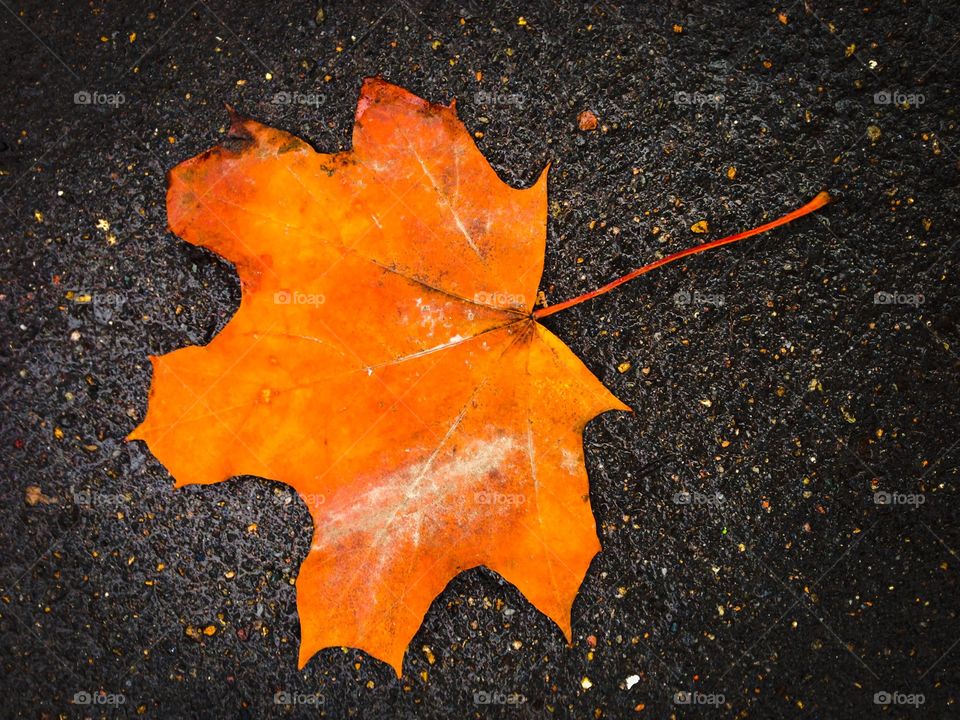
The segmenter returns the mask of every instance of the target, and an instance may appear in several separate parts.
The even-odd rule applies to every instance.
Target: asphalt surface
[[[958,387],[957,207],[960,170],[957,94],[960,12],[955,2],[646,3],[225,3],[54,3],[0,1],[0,238],[2,469],[0,607],[1,717],[794,718],[957,717],[960,668],[957,549]],[[769,235],[664,269],[545,321],[636,414],[607,413],[589,425],[585,440],[593,506],[603,546],[574,603],[574,646],[513,587],[483,568],[456,577],[432,607],[408,651],[401,680],[384,664],[352,649],[327,649],[297,672],[298,628],[293,583],[312,531],[306,507],[283,485],[254,477],[180,490],[142,444],[122,442],[145,412],[150,355],[209,341],[238,307],[239,285],[231,265],[166,231],[164,173],[219,141],[226,129],[225,103],[330,152],[347,148],[360,80],[376,73],[435,102],[457,97],[459,112],[492,165],[512,185],[528,186],[550,160],[549,238],[543,289],[551,303],[585,292],[664,253],[761,223],[829,189],[838,200],[823,211]],[[577,129],[585,109],[599,119],[594,131]]]

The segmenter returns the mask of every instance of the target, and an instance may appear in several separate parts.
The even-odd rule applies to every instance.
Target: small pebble
[[[35,485],[26,486],[25,493],[25,502],[32,507],[39,503],[46,504],[51,504],[56,502],[57,499],[44,495],[40,487]]]
[[[594,131],[598,126],[598,120],[595,114],[589,110],[585,110],[580,112],[577,118],[578,126],[581,131]]]

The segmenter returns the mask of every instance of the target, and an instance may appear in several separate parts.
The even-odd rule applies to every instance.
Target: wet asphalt
[[[0,314],[0,489],[0,642],[2,717],[795,718],[956,717],[960,677],[958,474],[958,236],[960,9],[952,2],[807,2],[498,3],[196,2],[54,3],[2,0],[0,10]],[[668,267],[545,321],[635,413],[609,413],[590,423],[585,438],[592,501],[602,545],[573,607],[574,646],[511,586],[484,568],[458,575],[437,599],[409,647],[400,681],[388,666],[352,649],[327,649],[297,671],[298,627],[293,584],[312,531],[306,507],[285,485],[253,477],[180,490],[142,444],[122,441],[145,412],[150,355],[209,341],[237,309],[240,287],[231,265],[166,231],[164,172],[224,137],[227,104],[331,152],[346,149],[360,81],[376,73],[437,103],[457,97],[459,113],[493,166],[511,185],[528,186],[551,161],[547,255],[542,290],[551,303],[580,294],[668,252],[766,221],[829,189],[835,203],[773,234]],[[584,110],[598,118],[594,131],[578,128]]]

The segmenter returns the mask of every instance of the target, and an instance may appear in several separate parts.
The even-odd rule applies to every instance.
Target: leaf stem
[[[615,288],[652,270],[687,256],[696,254],[766,232],[817,210],[830,202],[832,198],[826,191],[822,191],[815,198],[804,205],[770,222],[749,230],[734,234],[727,237],[689,248],[667,256],[643,266],[595,290],[551,306],[540,308],[532,313],[533,319],[541,319],[609,292]]]

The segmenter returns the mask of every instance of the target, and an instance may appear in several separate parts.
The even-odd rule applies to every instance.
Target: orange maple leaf
[[[457,573],[483,564],[514,584],[570,638],[570,607],[589,563],[600,547],[590,506],[581,435],[588,420],[608,409],[626,409],[563,343],[531,317],[545,254],[546,173],[528,190],[513,189],[496,176],[451,107],[434,105],[376,78],[363,83],[350,152],[323,154],[284,132],[236,116],[226,143],[176,167],[169,176],[169,226],[180,238],[212,250],[235,264],[243,286],[240,308],[224,330],[205,347],[188,347],[154,358],[148,414],[130,438],[143,439],[180,485],[254,475],[285,482],[299,492],[314,519],[314,538],[295,585],[301,626],[300,665],[325,646],[354,646],[390,663],[399,674],[405,649],[433,600]]]
[[[368,79],[360,92],[351,151],[324,155],[287,133],[235,115],[226,142],[174,168],[169,175],[168,212],[170,228],[186,241],[212,250],[235,264],[242,286],[241,308],[210,344],[151,357],[153,375],[147,416],[129,438],[144,440],[180,485],[216,483],[242,474],[286,482],[301,495],[313,518],[315,534],[296,583],[301,630],[300,667],[321,649],[335,645],[359,648],[401,670],[403,654],[431,603],[456,574],[482,564],[509,580],[571,640],[571,604],[591,560],[599,549],[581,448],[585,423],[606,410],[627,410],[562,342],[536,320],[671,260],[667,257],[583,297],[533,312],[545,252],[546,170],[530,189],[512,189],[491,169],[451,106],[434,105],[380,79]],[[813,209],[812,204],[774,223],[681,253],[677,257],[761,232]]]

